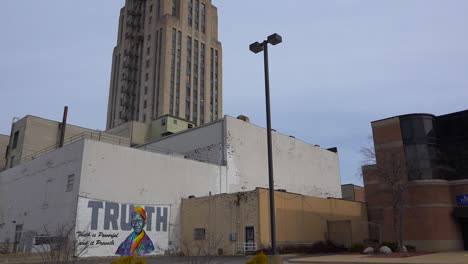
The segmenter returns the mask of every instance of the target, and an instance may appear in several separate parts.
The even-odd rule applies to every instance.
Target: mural
[[[163,254],[168,249],[169,239],[169,230],[170,206],[166,205],[143,205],[123,204],[107,201],[93,200],[79,196],[78,205],[78,210],[76,220],[76,237],[81,246],[87,246],[87,251],[83,256],[113,256],[152,255]]]
[[[141,206],[136,206],[133,210],[131,214],[131,225],[134,231],[122,242],[116,252],[116,254],[123,256],[144,255],[151,253],[155,250],[152,240],[148,237],[143,229],[146,224],[146,220],[147,216],[146,212]]]

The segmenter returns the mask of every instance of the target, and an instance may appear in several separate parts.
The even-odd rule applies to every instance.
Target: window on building
[[[174,119],[173,122],[173,124],[177,124],[177,119]]]
[[[147,72],[145,75],[145,81],[148,81],[149,79],[149,75]]]
[[[181,31],[178,31],[177,44],[177,65],[176,70],[177,68],[176,83],[176,104],[175,115],[178,116],[179,116],[180,111],[179,107],[180,89],[181,66],[181,50],[182,36]]]
[[[149,58],[146,62],[146,68],[149,68],[150,66],[150,62]]]
[[[10,166],[8,167],[12,168],[14,166],[14,162],[15,156],[11,156],[10,161]]]
[[[165,126],[166,124],[166,119],[164,118],[162,119],[161,120],[161,126]]]
[[[152,12],[153,10],[153,5],[150,5],[149,12]]]
[[[143,108],[146,109],[147,107],[147,100],[144,100]]]
[[[194,231],[194,240],[205,240],[205,228],[195,228]]]
[[[19,138],[19,131],[17,131],[14,133],[13,144],[12,149],[15,149],[17,146]]]
[[[147,50],[147,55],[151,54],[150,53],[150,47],[148,47]]]
[[[172,0],[172,15],[175,16],[176,14],[176,0]]]
[[[146,114],[143,114],[143,123],[147,122],[146,121]]]
[[[151,24],[152,22],[152,16],[150,16],[149,19],[148,23]]]
[[[169,114],[173,115],[174,113],[174,100],[176,72],[175,67],[176,69],[176,55],[177,29],[173,27],[172,32],[172,45],[171,50],[172,50],[171,54],[172,54],[171,58],[170,85],[170,101]]]
[[[161,11],[161,0],[158,0],[157,10],[158,16],[160,15]]]
[[[202,33],[205,33],[206,31],[206,8],[205,4],[202,3],[201,6],[201,29]]]
[[[199,0],[195,0],[195,20],[194,25],[195,23],[195,27],[198,31],[199,27]]]
[[[193,0],[189,0],[189,4],[188,9],[189,10],[188,17],[188,25],[191,26],[192,26],[192,22],[193,8]]]
[[[145,86],[144,89],[144,94],[146,95],[148,92],[148,86]]]
[[[68,175],[67,181],[66,192],[72,191],[73,190],[74,180],[75,174],[70,174],[72,175]]]

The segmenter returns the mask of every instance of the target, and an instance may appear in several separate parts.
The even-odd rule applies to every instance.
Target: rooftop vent
[[[328,148],[327,150],[332,152],[337,153],[338,149],[337,151],[337,147],[331,147],[333,148]]]
[[[250,121],[249,117],[248,117],[244,115],[239,115],[237,118],[237,119],[250,123]]]

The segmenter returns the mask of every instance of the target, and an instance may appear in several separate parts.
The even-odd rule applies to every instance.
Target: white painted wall
[[[45,234],[44,225],[53,234],[56,229],[73,222],[75,218],[77,198],[83,148],[84,144],[80,141],[66,146],[55,151],[45,154],[34,160],[26,162],[0,173],[0,243],[14,243],[16,225],[23,225],[22,240],[20,244],[20,248],[30,249],[33,235]],[[73,190],[67,192],[68,175],[75,174]]]
[[[178,243],[181,222],[180,209],[181,199],[193,195],[198,197],[213,194],[251,190],[257,187],[268,188],[266,132],[264,128],[227,116],[223,122],[218,122],[171,136],[148,145],[183,153],[193,159],[208,157],[219,161],[214,164],[137,149],[88,140],[80,141],[44,155],[34,160],[0,173],[0,243],[7,239],[13,243],[15,224],[24,224],[23,233],[40,234],[44,224],[54,226],[67,221],[74,221],[77,210],[78,196],[91,200],[97,200],[131,205],[169,205],[170,209],[169,245]],[[340,178],[337,154],[284,135],[273,132],[273,144],[275,189],[285,189],[290,192],[320,197],[332,197],[341,198]],[[75,187],[72,192],[66,192],[67,175],[75,174]],[[93,256],[104,256],[112,254],[110,250],[102,251],[93,251]],[[90,210],[79,210],[78,214],[85,219],[89,219]]]
[[[186,130],[180,133],[174,134],[141,146],[138,148],[149,151],[177,156],[210,163],[218,165],[223,165],[225,162],[225,157],[223,149],[224,145],[223,144],[223,121],[216,122],[192,129]]]
[[[171,153],[181,153],[191,159],[204,161],[207,157],[211,161],[224,161],[216,164],[226,164],[227,170],[227,183],[224,187],[228,192],[247,191],[259,187],[268,188],[267,151],[266,129],[226,115],[223,121],[210,124],[164,138],[141,147],[149,150],[153,148],[162,152]],[[341,198],[341,181],[340,176],[338,154],[273,131],[272,135],[273,147],[274,171],[275,189],[285,189],[289,192],[294,192],[307,195],[325,198],[330,197]]]
[[[222,187],[226,172],[225,167],[156,153],[86,140],[85,149],[79,195],[88,199],[108,201],[118,203],[141,205],[150,204],[171,206],[169,242],[175,244],[178,240],[180,229],[180,207],[181,199],[193,195],[198,197],[225,192]],[[96,252],[96,255],[105,255],[109,252]]]
[[[327,150],[281,134],[273,132],[272,137],[275,189],[285,189],[290,192],[324,198],[329,197],[341,198],[341,181],[340,176],[338,154]],[[229,188],[229,192],[252,190],[258,187],[268,188],[267,144],[266,129],[229,116],[225,116],[227,136],[227,173]]]

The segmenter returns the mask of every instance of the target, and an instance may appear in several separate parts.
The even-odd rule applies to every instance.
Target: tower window
[[[193,8],[193,0],[189,0],[189,4],[188,9],[189,13],[188,14],[188,25],[191,26],[192,26],[192,22]]]
[[[15,149],[17,147],[19,136],[19,131],[16,131],[14,134],[13,144],[12,149]]]

